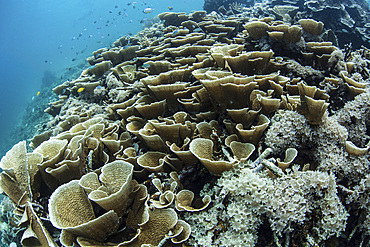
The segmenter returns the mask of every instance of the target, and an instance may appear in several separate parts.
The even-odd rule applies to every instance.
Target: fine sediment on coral
[[[110,47],[97,50],[87,60],[91,67],[82,71],[79,77],[53,88],[59,99],[45,111],[52,116],[44,132],[31,140],[32,152],[27,152],[25,140],[15,145],[1,160],[0,187],[15,205],[14,213],[19,225],[26,228],[22,242],[23,246],[184,246],[364,246],[369,244],[369,138],[368,134],[370,50],[364,47],[354,51],[342,49],[329,39],[325,22],[308,18],[279,19],[260,4],[252,7],[257,12],[244,13],[244,6],[236,6],[242,12],[231,14],[208,14],[204,11],[196,11],[190,14],[167,12],[158,15],[161,21],[131,37],[122,37]],[[287,8],[285,14],[295,16],[297,8]],[[265,16],[258,14],[259,7]]]

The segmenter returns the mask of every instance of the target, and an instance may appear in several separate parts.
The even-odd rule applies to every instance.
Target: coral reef
[[[9,198],[2,196],[1,195],[0,214],[1,212],[0,223],[0,227],[1,231],[0,238],[1,240],[0,245],[3,246],[12,246],[9,244],[16,242],[20,242],[20,240],[22,236],[22,234],[25,229],[17,226],[17,222],[19,221],[19,217],[15,216],[13,212],[14,208],[14,204],[13,203]]]
[[[324,172],[312,171],[300,172],[295,165],[286,175],[272,180],[267,173],[257,173],[249,168],[237,169],[230,171],[224,172],[214,187],[205,189],[202,193],[211,194],[216,198],[216,205],[210,210],[196,215],[190,214],[184,216],[194,230],[194,234],[189,242],[195,245],[197,243],[202,246],[255,246],[261,233],[257,231],[265,219],[268,223],[275,239],[280,238],[284,233],[286,237],[284,241],[287,246],[299,245],[311,238],[321,242],[333,236],[338,237],[345,229],[348,215],[337,194],[335,177]],[[319,220],[307,224],[307,220],[312,217],[318,217]],[[300,232],[307,230],[306,239],[301,239]]]
[[[298,18],[306,17],[315,19],[324,23],[327,29],[331,29],[337,36],[338,43],[342,48],[344,44],[351,43],[356,48],[360,48],[361,45],[369,46],[370,42],[370,38],[368,29],[366,26],[370,19],[370,14],[369,3],[365,0],[340,0],[336,1],[324,0],[315,0],[311,1],[295,0],[291,1],[283,0],[271,0],[271,6],[280,5],[293,5],[299,7],[299,11]]]
[[[219,8],[224,9],[225,13],[228,9],[230,14],[236,11],[241,11],[241,7],[248,6],[253,6],[256,1],[254,0],[240,0],[236,1],[232,0],[205,0],[204,2],[203,9],[209,13],[210,12],[214,11],[218,11],[221,9]]]
[[[297,18],[297,8],[275,9],[275,16],[284,13],[282,21],[269,15],[267,5],[255,4],[251,13],[221,14],[198,11],[189,14],[169,12],[159,14],[160,23],[156,23],[132,37],[124,36],[113,43],[112,47],[97,50],[87,60],[89,64],[78,77],[64,82],[53,89],[58,98],[45,110],[51,117],[43,132],[33,137],[27,150],[26,140],[15,144],[0,161],[0,187],[13,203],[18,226],[25,229],[20,243],[25,246],[309,246],[367,246],[370,240],[368,209],[369,205],[369,137],[367,133],[369,106],[369,78],[370,50],[364,47],[358,50],[341,50],[328,38],[325,22],[308,18]],[[235,4],[230,8],[242,10],[243,6]],[[245,18],[254,15],[261,18]]]
[[[328,0],[278,0],[256,1],[258,0],[245,1],[205,0],[203,9],[210,13],[213,11],[221,15],[226,16],[237,15],[244,18],[256,18],[260,19],[269,16],[273,16],[276,20],[280,20],[291,23],[296,22],[302,19],[314,19],[321,22],[325,25],[326,29],[325,35],[329,41],[333,42],[337,46],[343,47],[349,43],[353,48],[358,49],[363,45],[369,47],[370,43],[370,35],[368,25],[370,18],[370,12],[369,3],[365,0],[340,0],[336,1]],[[307,38],[316,33],[307,31]]]

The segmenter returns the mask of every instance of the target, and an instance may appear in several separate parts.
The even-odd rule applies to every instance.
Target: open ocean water
[[[102,47],[108,47],[116,40],[125,35],[132,35],[141,30],[144,24],[160,13],[165,11],[188,12],[202,9],[203,1],[187,0],[138,0],[134,1],[122,0],[67,0],[63,1],[45,0],[16,0],[12,1],[0,0],[0,84],[1,88],[0,109],[0,158],[4,155],[9,149],[23,137],[30,138],[28,134],[36,131],[32,125],[20,126],[26,121],[20,121],[27,111],[28,118],[33,114],[35,118],[42,117],[48,117],[46,113],[42,113],[44,105],[37,107],[39,102],[51,101],[44,97],[56,97],[50,90],[51,83],[57,85],[67,80],[61,76],[79,64],[83,66],[88,64],[85,59],[94,51]],[[42,89],[47,88],[47,92]]]
[[[31,138],[36,134],[38,129],[48,129],[43,126],[51,116],[43,111],[48,107],[48,103],[58,99],[57,95],[53,93],[52,88],[68,80],[76,79],[84,69],[90,66],[86,59],[91,56],[94,51],[104,47],[109,48],[113,42],[125,35],[132,36],[152,23],[158,21],[157,15],[168,11],[188,13],[195,10],[202,10],[204,2],[203,0],[139,0],[134,1],[122,0],[67,0],[63,1],[47,0],[16,0],[10,1],[0,0],[0,96],[0,159],[19,141]],[[2,223],[2,216],[13,211],[12,205],[4,200],[5,204],[0,204],[0,240],[2,231],[11,224]],[[8,238],[6,242],[15,241],[9,245],[5,246],[15,247],[20,244],[15,242],[17,236]],[[250,2],[260,2],[265,0],[250,0]],[[4,198],[0,193],[0,202]],[[0,241],[1,246],[6,241]],[[348,41],[353,41],[351,36]],[[363,1],[362,6],[367,5]],[[367,23],[366,28],[370,27]],[[346,36],[348,32],[344,32]]]

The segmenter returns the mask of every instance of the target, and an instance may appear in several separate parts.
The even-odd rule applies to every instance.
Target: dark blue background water
[[[0,154],[2,154],[12,146],[9,136],[21,117],[27,104],[32,100],[37,100],[36,94],[40,89],[41,82],[46,70],[59,74],[63,73],[67,68],[85,59],[94,51],[102,47],[107,46],[120,37],[129,33],[134,34],[142,29],[141,19],[154,17],[162,12],[168,11],[168,7],[173,7],[174,12],[189,12],[193,10],[202,10],[203,1],[189,0],[149,0],[145,1],[139,0],[135,1],[121,0],[66,0],[60,1],[52,0],[0,0],[0,146]],[[145,14],[141,11],[148,7],[155,8],[151,13]]]

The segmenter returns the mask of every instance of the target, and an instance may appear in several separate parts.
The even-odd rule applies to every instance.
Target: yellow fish
[[[38,97],[40,95],[40,91],[38,91],[37,94]]]
[[[83,91],[85,90],[83,89],[85,88],[81,87],[76,91],[79,93]]]

